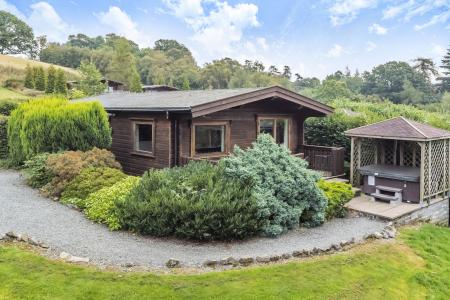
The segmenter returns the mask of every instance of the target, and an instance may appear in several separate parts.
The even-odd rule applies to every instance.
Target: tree
[[[129,90],[132,92],[142,92],[142,87],[140,77],[137,71],[138,70],[134,70],[133,74],[132,75],[131,80],[129,84]]]
[[[435,64],[432,59],[428,58],[420,57],[417,58],[412,61],[416,63],[413,67],[414,69],[422,74],[430,81],[431,75],[437,76],[438,74]]]
[[[47,83],[45,92],[48,93],[53,93],[55,92],[56,78],[56,69],[52,66],[50,66],[47,71]]]
[[[36,40],[36,50],[34,54],[34,56],[36,56],[40,58],[42,52],[47,46],[47,37],[44,35],[36,37],[35,42]]]
[[[41,61],[57,65],[73,68],[78,68],[83,60],[89,60],[90,53],[90,49],[84,48],[74,47],[66,45],[62,45],[55,43],[50,43],[46,48],[41,51],[40,56]]]
[[[442,65],[440,66],[443,70],[443,72],[444,76],[439,77],[438,80],[440,83],[439,85],[441,90],[445,92],[450,92],[450,48],[449,48],[441,61]]]
[[[290,67],[286,65],[283,70],[282,76],[288,79],[290,79],[292,76],[291,69]]]
[[[188,78],[185,77],[183,81],[182,91],[183,90],[190,90],[191,88],[190,89],[190,84]]]
[[[26,71],[24,82],[24,86],[29,89],[33,89],[35,88],[34,75],[33,69],[31,68],[29,64],[27,64],[25,73]]]
[[[273,65],[271,65],[268,70],[269,74],[275,76],[281,75],[280,74],[280,72],[279,72],[277,67]]]
[[[139,73],[137,71],[136,65],[135,58],[132,52],[132,48],[126,39],[118,39],[115,41],[114,54],[113,59],[110,66],[108,73],[108,78],[114,80],[124,83],[129,89],[137,92],[142,90],[140,83]],[[139,81],[139,88],[138,88],[138,79]]]
[[[92,95],[96,95],[101,93],[106,90],[106,86],[104,83],[100,82],[102,78],[102,75],[92,62],[83,61],[80,66],[79,69],[81,76],[79,88],[84,94],[89,96]]]
[[[352,96],[352,93],[348,88],[345,82],[333,79],[329,79],[324,81],[320,87],[318,88],[316,96],[319,100],[326,102],[339,98],[348,98]]]
[[[66,95],[67,93],[67,79],[65,74],[63,70],[59,68],[58,68],[56,72],[56,77],[54,93],[62,94]]]
[[[24,22],[12,14],[5,11],[0,11],[0,54],[25,54],[33,57],[36,47],[36,43],[34,39],[34,35],[32,29]]]
[[[44,68],[41,66],[35,68],[34,73],[35,89],[41,91],[45,91],[46,89],[46,81]]]

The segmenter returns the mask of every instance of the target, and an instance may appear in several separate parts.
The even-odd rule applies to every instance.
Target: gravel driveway
[[[207,260],[215,260],[231,256],[235,258],[274,255],[279,255],[297,250],[309,250],[315,247],[322,248],[353,238],[360,241],[365,234],[381,231],[386,223],[364,218],[357,218],[335,219],[319,227],[310,229],[299,228],[277,238],[254,238],[243,242],[223,243],[197,243],[187,242],[171,239],[165,239],[136,236],[126,232],[110,232],[106,226],[93,223],[86,219],[82,213],[46,198],[40,196],[37,191],[27,186],[18,171],[0,170],[0,235],[10,231],[29,235],[37,240],[48,244],[55,253],[66,251],[75,256],[88,257],[96,264],[119,265],[130,263],[151,267],[162,267],[169,258],[179,259],[186,266],[200,265]]]

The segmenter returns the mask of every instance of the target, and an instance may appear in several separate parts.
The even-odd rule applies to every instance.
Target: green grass
[[[295,262],[270,266],[261,266],[238,270],[192,275],[158,275],[150,273],[131,273],[99,271],[94,268],[70,265],[65,263],[52,261],[17,246],[5,245],[0,248],[0,299],[175,299],[300,299],[446,299],[450,293],[450,229],[428,225],[418,228],[403,230],[400,240],[394,243],[370,243],[341,254],[321,257],[301,262]]]
[[[30,97],[20,93],[6,88],[0,87],[0,100],[9,99],[20,100],[24,100],[30,98]]]

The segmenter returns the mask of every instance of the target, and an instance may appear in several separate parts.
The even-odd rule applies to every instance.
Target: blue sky
[[[343,69],[347,66],[352,70],[370,70],[373,66],[391,60],[410,61],[417,56],[432,57],[437,63],[450,45],[450,0],[323,0],[319,1],[269,0],[231,0],[227,1],[211,0],[71,0],[66,1],[0,0],[0,9],[14,13],[32,26],[36,35],[47,35],[50,41],[65,41],[69,34],[81,32],[92,36],[114,32],[136,41],[142,47],[153,45],[154,41],[161,38],[176,39],[189,47],[200,65],[213,59],[231,57],[241,61],[247,59],[263,61],[266,66],[273,65],[280,67],[290,65],[294,72],[298,72],[303,76],[315,76],[322,78],[338,69]]]

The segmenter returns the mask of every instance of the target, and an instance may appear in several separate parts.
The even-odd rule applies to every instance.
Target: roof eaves
[[[399,117],[410,126],[421,135],[426,138],[427,138],[429,137],[425,134],[419,129],[414,125],[407,119],[402,116]]]

